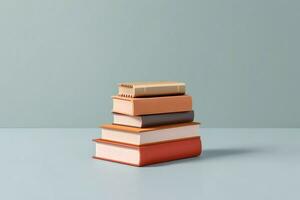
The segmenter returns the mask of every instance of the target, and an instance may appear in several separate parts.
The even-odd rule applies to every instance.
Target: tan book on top
[[[123,83],[119,84],[119,91],[118,95],[126,97],[142,97],[157,96],[176,95],[180,95],[185,94],[185,83],[175,82],[166,82],[162,81],[160,82],[141,82]]]
[[[134,116],[165,113],[183,112],[192,110],[192,97],[187,95],[181,95],[179,96],[165,96],[159,97],[137,98],[131,98],[116,96],[113,97],[113,112]]]

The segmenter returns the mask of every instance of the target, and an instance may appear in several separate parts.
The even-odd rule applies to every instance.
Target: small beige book
[[[119,86],[119,93],[117,93],[121,96],[134,98],[135,97],[143,97],[156,96],[177,95],[181,95],[185,94],[185,83],[175,82],[170,82],[163,81],[159,82],[140,82],[124,83],[120,83]]]

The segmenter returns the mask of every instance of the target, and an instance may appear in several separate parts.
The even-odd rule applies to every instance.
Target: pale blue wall
[[[95,127],[102,123],[111,121],[111,103],[110,96],[116,93],[117,82],[144,80],[175,80],[187,82],[188,91],[194,98],[194,106],[197,118],[206,127],[300,127],[300,96],[299,92],[300,56],[300,25],[300,1],[276,0],[227,0],[183,1],[167,0],[148,1],[136,0],[132,1],[100,0],[88,1],[64,0],[1,0],[0,8],[0,127]]]

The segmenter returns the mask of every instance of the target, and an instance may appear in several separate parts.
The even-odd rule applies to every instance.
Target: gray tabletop
[[[176,161],[140,168],[91,159],[94,152],[94,145],[91,140],[99,136],[99,129],[0,129],[0,154],[1,158],[0,175],[1,199],[21,199],[36,200],[59,199],[63,200],[70,199],[74,200],[85,199],[164,199],[241,199],[245,200],[270,199],[300,199],[300,129],[201,129],[204,151],[201,157]]]

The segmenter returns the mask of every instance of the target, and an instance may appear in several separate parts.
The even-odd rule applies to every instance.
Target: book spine
[[[157,163],[175,160],[180,159],[193,157],[198,156],[201,154],[202,150],[202,146],[200,137],[195,137],[197,138],[192,138],[183,140],[164,143],[146,146],[141,147],[140,150],[140,162],[139,166],[143,166]]]
[[[191,122],[194,120],[194,112],[192,111],[188,111],[190,112],[171,113],[162,114],[152,115],[147,115],[141,116],[141,123],[142,121],[141,127],[144,128],[154,126],[158,126],[163,125],[180,123]]]
[[[153,96],[159,96],[170,95],[174,95],[185,94],[185,86],[183,85],[174,85],[172,86],[155,86],[138,88],[134,88],[134,97],[138,97]]]

